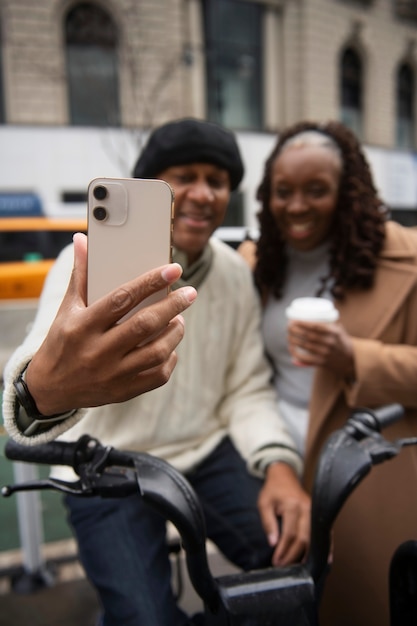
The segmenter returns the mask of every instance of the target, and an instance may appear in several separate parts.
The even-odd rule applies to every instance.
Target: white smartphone
[[[128,178],[104,178],[93,178],[88,187],[88,240],[87,303],[91,304],[117,287],[154,268],[169,263],[171,259],[171,242],[173,218],[173,191],[169,184],[160,180]],[[147,298],[130,312],[127,317],[140,308],[157,301],[167,294],[167,288]]]

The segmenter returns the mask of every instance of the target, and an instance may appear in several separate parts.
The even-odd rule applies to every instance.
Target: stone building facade
[[[249,53],[243,53],[236,68],[221,74],[223,93],[217,99],[228,115],[218,120],[235,129],[241,142],[258,140],[264,147],[254,153],[262,157],[281,127],[302,119],[343,119],[342,59],[345,50],[351,51],[360,64],[360,137],[366,146],[382,150],[378,164],[393,151],[403,158],[406,154],[412,170],[417,140],[415,118],[417,111],[417,16],[413,0],[93,0],[89,3],[66,0],[0,0],[1,60],[0,159],[7,159],[6,147],[13,143],[13,129],[20,143],[24,127],[36,132],[39,144],[30,144],[33,155],[42,143],[39,134],[43,129],[60,133],[60,146],[67,145],[71,154],[73,137],[93,132],[94,124],[77,124],[70,108],[67,16],[81,6],[95,6],[108,17],[114,30],[114,61],[117,65],[117,127],[121,132],[134,129],[146,130],[165,120],[187,115],[213,119],[213,91],[220,79],[209,80],[210,64],[223,62],[220,54],[213,62],[213,46],[208,41],[210,30],[207,25],[211,16],[227,16],[226,23],[216,23],[232,41],[238,29],[251,35],[255,32],[243,24],[245,9],[259,9],[259,33],[253,36],[255,50],[259,48],[255,62]],[[409,136],[406,148],[398,144],[398,73],[401,65],[406,65],[407,131]],[[408,196],[397,202],[399,208],[416,209],[417,199]],[[246,148],[248,173],[254,167],[252,178],[259,174],[259,164],[251,163],[252,151]],[[0,175],[0,190],[17,184],[10,171],[8,180]],[[260,108],[256,124],[248,111],[252,106]],[[84,187],[85,181],[80,178],[79,183],[72,181],[66,187]],[[30,167],[20,160],[22,179]],[[1,133],[8,139],[1,148]],[[215,38],[216,22],[211,27]]]

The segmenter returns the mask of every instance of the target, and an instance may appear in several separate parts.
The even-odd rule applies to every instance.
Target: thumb
[[[87,300],[87,237],[82,233],[75,233],[73,238],[74,246],[74,264],[70,284],[70,288],[83,302],[86,306]]]
[[[279,538],[279,530],[278,521],[274,511],[273,507],[268,507],[261,510],[262,523],[265,533],[267,537],[268,543],[271,547],[277,545]]]

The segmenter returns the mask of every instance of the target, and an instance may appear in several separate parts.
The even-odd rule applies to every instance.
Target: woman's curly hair
[[[370,168],[358,141],[352,132],[339,122],[333,121],[326,124],[320,124],[312,122],[300,122],[282,132],[277,143],[265,164],[264,175],[257,192],[257,198],[261,203],[261,209],[257,215],[260,227],[260,237],[257,244],[257,261],[255,271],[255,283],[260,291],[272,292],[277,299],[281,297],[286,275],[287,258],[286,251],[286,244],[269,209],[271,194],[271,173],[273,165],[283,146],[289,139],[302,132],[311,130],[320,132],[329,137],[336,143],[340,150],[342,162],[342,167],[337,208],[334,217],[330,246],[330,267],[329,274],[323,278],[322,292],[327,282],[331,280],[331,291],[334,298],[342,300],[348,288],[368,289],[372,286],[378,257],[384,243],[386,212],[374,185]]]

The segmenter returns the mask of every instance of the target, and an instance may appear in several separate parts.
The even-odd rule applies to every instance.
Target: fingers
[[[184,287],[173,292],[165,299],[138,312],[123,324],[115,325],[106,335],[105,354],[112,354],[117,363],[117,370],[114,366],[109,370],[101,369],[103,377],[100,386],[104,387],[110,402],[124,401],[165,383],[169,379],[176,361],[174,352],[184,335],[184,322],[180,313],[195,300],[196,292],[193,287]],[[94,365],[90,364],[89,368],[93,369]],[[103,403],[99,396],[98,402]]]
[[[268,467],[265,483],[260,493],[258,501],[258,507],[261,517],[262,523],[270,545],[276,546],[272,561],[272,565],[286,565],[299,561],[305,557],[309,546],[310,536],[310,526],[311,500],[309,496],[302,488],[297,477],[291,467],[283,463],[277,462]]]
[[[288,327],[288,340],[289,350],[296,363],[302,365],[324,365],[329,355],[335,348],[337,340],[337,331],[333,324],[308,323],[291,322]]]
[[[152,383],[152,389],[168,381],[176,362],[175,350],[183,337],[184,333],[184,323],[181,316],[176,316],[165,329],[149,341],[132,349],[124,356],[119,359],[116,380],[114,371],[105,373],[106,376],[112,377],[112,385],[107,393],[111,393],[111,402],[117,402],[132,398],[144,392],[144,388],[148,386],[153,377],[158,379]],[[103,380],[103,386],[108,387],[107,381]]]
[[[139,339],[139,343],[150,335],[164,328],[169,322],[188,308],[193,303],[197,296],[196,290],[190,286],[186,286],[172,292],[162,300],[139,311],[131,318],[124,323],[120,328],[120,339],[124,331],[127,333],[134,332]]]
[[[130,360],[130,364],[125,374],[119,369],[117,377],[113,377],[110,385],[103,380],[102,384],[107,399],[106,404],[122,402],[129,400],[163,385],[169,380],[177,362],[175,348],[181,339],[183,332],[177,338],[173,337],[169,346],[161,347],[162,343],[166,342],[166,338],[156,338],[155,343],[160,345],[153,356],[149,356],[153,349],[151,345],[138,349],[138,354]],[[99,406],[103,404],[103,391],[90,396],[89,406]],[[151,362],[155,365],[150,366]]]
[[[102,320],[101,325],[102,329],[109,328],[119,321],[147,298],[162,290],[167,290],[168,287],[178,280],[183,270],[179,264],[169,264],[152,270],[117,288],[96,302],[90,305],[91,313],[95,320]],[[182,292],[181,297],[176,299],[177,305],[181,301],[184,306],[178,308],[177,314],[185,309],[192,302],[187,302],[187,298],[183,299],[184,293]],[[191,298],[195,291],[191,292],[191,290],[194,288],[187,287]]]
[[[288,326],[288,347],[294,363],[301,366],[322,366],[332,370],[345,377],[354,377],[355,373],[354,351],[352,339],[340,322],[328,323],[313,323],[291,322]]]
[[[281,566],[301,561],[306,555],[309,546],[310,534],[310,515],[309,508],[294,500],[293,502],[287,501],[283,507],[279,506],[275,508],[270,507],[266,507],[260,510],[263,526],[267,536],[268,542],[271,547],[276,546],[271,563],[276,566]],[[281,513],[276,512],[281,509]]]
[[[274,508],[268,500],[265,500],[261,497],[258,502],[258,507],[260,514],[263,528],[267,537],[268,543],[271,547],[276,546],[280,538],[278,518],[275,512]]]
[[[288,336],[290,341],[301,348],[307,349],[307,345],[312,346],[318,346],[325,342],[329,331],[328,325],[308,324],[303,324],[296,322],[288,326]]]
[[[123,285],[92,305],[97,310],[92,314],[107,320],[111,324],[117,321],[146,298],[163,289],[168,287],[178,280],[183,272],[180,264],[173,263],[150,271]],[[87,237],[81,233],[76,233],[73,238],[74,246],[74,266],[68,291],[72,298],[78,298],[80,304],[86,306],[87,280]]]
[[[307,551],[309,546],[310,528],[310,523],[309,516],[304,514],[296,506],[292,510],[287,508],[281,519],[281,531],[278,544],[273,556],[272,563],[276,566],[282,566],[301,561],[306,557]]]
[[[197,295],[196,291],[193,287],[187,286],[176,290],[160,301],[136,312],[133,316],[121,324],[116,324],[107,332],[106,336],[108,343],[108,351],[114,350],[121,354],[125,355],[138,347],[147,343],[174,322],[177,317],[193,303]],[[183,331],[183,322],[180,326],[180,330]]]
[[[147,298],[162,290],[167,288],[178,280],[183,272],[180,264],[173,263],[152,270],[121,286],[91,305],[88,318],[92,320],[97,330],[97,323],[102,329],[111,327],[134,308]],[[74,265],[69,287],[64,302],[69,300],[72,306],[77,304],[84,308],[87,303],[86,297],[87,291],[87,237],[81,233],[76,233],[73,238],[74,244]],[[166,323],[175,315],[186,309],[195,298],[196,291],[187,286],[188,291],[178,290],[182,292],[167,306],[160,312],[162,317],[165,312],[165,323],[161,316],[161,324]],[[172,313],[171,307],[175,307],[176,312]]]
[[[157,367],[145,370],[137,374],[137,379],[132,389],[130,397],[132,398],[162,386],[168,382],[175,367],[177,362],[177,357],[175,351],[172,351],[167,359]]]

